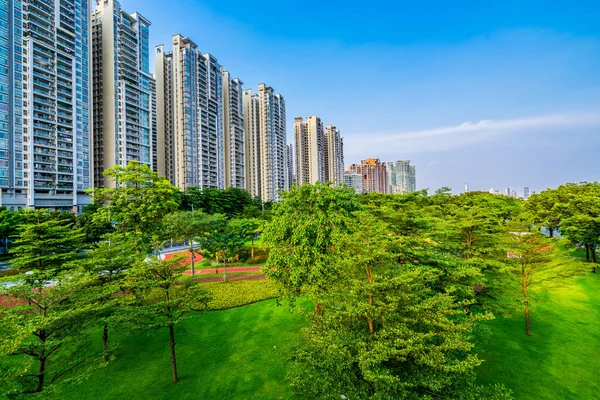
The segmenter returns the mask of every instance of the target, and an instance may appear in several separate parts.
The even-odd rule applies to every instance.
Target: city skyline
[[[174,33],[172,28],[203,40],[198,44],[204,52],[214,53],[251,88],[264,81],[285,95],[288,104],[287,127],[292,127],[294,116],[317,113],[324,121],[334,121],[344,133],[346,166],[367,156],[383,159],[408,158],[420,166],[418,189],[449,186],[458,194],[466,180],[475,188],[486,190],[489,185],[504,186],[509,182],[516,187],[530,186],[536,191],[568,181],[595,180],[583,157],[577,157],[590,145],[600,144],[600,140],[595,133],[600,124],[597,108],[600,104],[600,76],[595,72],[600,65],[598,28],[593,17],[600,6],[587,1],[584,7],[554,4],[507,2],[494,6],[493,19],[488,9],[475,3],[453,4],[439,3],[432,16],[431,6],[391,4],[386,14],[372,9],[364,19],[352,6],[342,9],[332,4],[319,5],[322,19],[332,20],[336,29],[308,29],[304,15],[311,9],[310,2],[301,10],[288,6],[276,7],[272,4],[182,2],[123,0],[128,9],[137,9],[153,21],[152,44],[166,43]],[[558,150],[569,160],[567,169],[545,166],[546,153]],[[313,55],[299,64],[296,57],[302,50]],[[371,84],[372,76],[385,83],[385,87]],[[352,62],[359,53],[368,63]],[[293,132],[288,128],[288,143],[293,142]],[[360,19],[360,34],[353,28]],[[457,18],[445,18],[450,13]]]

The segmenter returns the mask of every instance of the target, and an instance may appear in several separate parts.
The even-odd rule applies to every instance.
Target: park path
[[[257,272],[261,270],[261,266],[248,266],[244,267],[228,267],[226,271],[232,273],[239,272]],[[186,265],[191,266],[191,255],[189,250],[184,250],[186,251],[181,251],[163,254],[164,259],[168,260],[172,258],[176,255],[183,254],[187,254],[186,260],[184,261]],[[218,274],[224,272],[222,267],[214,267],[210,268],[196,268],[195,274]],[[195,253],[195,264],[199,263],[204,258],[200,255]],[[183,275],[191,275],[191,269],[184,271]]]

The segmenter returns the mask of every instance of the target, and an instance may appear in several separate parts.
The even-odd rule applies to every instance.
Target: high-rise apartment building
[[[294,163],[294,151],[293,144],[288,144],[287,147],[287,169],[288,183],[288,187],[290,190],[295,182],[294,172],[295,174]]]
[[[390,189],[391,193],[400,194],[408,193],[416,191],[416,168],[410,165],[410,160],[399,160],[390,164],[388,168]]]
[[[323,183],[326,183],[325,164],[325,139],[322,121],[317,115],[307,116],[306,122],[302,117],[295,117],[294,122],[295,158],[296,168],[296,178],[298,186],[305,184],[313,184],[319,181]]]
[[[96,0],[96,9],[92,15],[93,103],[94,123],[94,165],[95,185],[101,187],[113,184],[103,177],[103,171],[116,165],[126,166],[129,161],[135,161],[152,166],[152,141],[151,133],[152,95],[151,91],[153,78],[149,70],[149,32],[150,22],[138,13],[129,14],[123,10],[117,0]]]
[[[354,189],[357,194],[363,194],[363,179],[362,175],[356,172],[350,171],[346,171],[343,177],[343,183],[347,186]]]
[[[91,122],[90,73],[90,20],[91,6],[88,0],[64,0],[28,1],[0,0],[0,184],[2,205],[11,208],[27,208],[76,209],[90,201],[84,191],[92,186],[90,167],[92,154],[90,126]]]
[[[288,190],[287,157],[286,124],[286,108],[284,98],[270,87],[260,83],[258,93],[254,94],[248,89],[243,91],[247,165],[247,189],[255,196],[260,196],[263,201],[277,201],[279,197],[279,192]]]
[[[524,193],[523,191],[524,195],[523,197],[526,201],[530,196],[530,191],[529,187],[524,187]]]
[[[157,134],[159,171],[163,170],[172,183],[184,190],[191,186],[225,188],[225,156],[223,103],[222,70],[215,57],[200,52],[197,46],[191,39],[175,34],[172,39],[173,50],[166,53],[163,44],[155,48],[157,100]],[[227,116],[227,123],[241,124],[239,110]],[[232,95],[231,85],[228,85],[227,93]],[[237,134],[234,127],[234,141]],[[228,97],[227,104],[231,104]],[[241,84],[239,80],[234,81]]]
[[[353,164],[349,167],[349,171],[362,175],[363,180],[363,192],[366,193],[372,192],[389,193],[388,176],[386,163],[382,163],[379,159],[370,158],[361,161],[361,164]]]
[[[229,187],[246,188],[245,167],[245,145],[244,122],[243,90],[242,88],[243,82],[237,78],[231,78],[230,72],[222,70],[223,106],[223,121],[224,143],[225,179],[225,188]]]
[[[343,139],[338,129],[332,125],[327,125],[324,135],[324,169],[325,181],[332,182],[335,186],[339,186],[344,181],[344,166],[343,143]]]

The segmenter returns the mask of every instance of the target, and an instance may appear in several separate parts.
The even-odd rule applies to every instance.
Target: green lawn
[[[98,371],[83,384],[65,389],[60,397],[64,399],[191,399],[283,399],[291,397],[291,393],[284,379],[285,371],[283,364],[287,352],[294,343],[304,319],[298,312],[291,314],[287,305],[278,306],[271,300],[223,311],[199,313],[194,318],[182,322],[176,328],[178,365],[180,381],[174,385],[171,380],[171,373],[167,330],[153,336],[131,336],[123,339],[115,361],[104,369]]]
[[[513,391],[516,400],[537,399],[600,399],[600,383],[597,376],[600,366],[600,274],[591,274],[587,276],[578,278],[572,286],[543,293],[540,301],[532,314],[532,337],[527,337],[524,333],[524,317],[519,316],[513,320],[499,319],[489,322],[493,334],[480,356],[486,361],[477,371],[481,383],[503,383]]]
[[[304,320],[298,313],[291,314],[287,306],[277,307],[273,299],[230,310],[197,314],[193,319],[185,321],[177,327],[177,347],[180,382],[172,384],[171,379],[167,331],[151,336],[134,335],[123,339],[115,361],[79,386],[66,389],[60,398],[71,399],[91,398],[98,399],[141,398],[164,399],[207,399],[287,399],[292,395],[284,379],[285,373],[283,362],[291,345],[295,343]],[[515,400],[536,399],[600,399],[600,384],[596,376],[600,366],[600,274],[592,274],[577,279],[572,286],[543,294],[542,299],[532,313],[532,338],[524,335],[524,318],[520,315],[513,319],[498,319],[488,322],[493,333],[480,354],[485,361],[477,370],[480,383],[502,383],[514,391]]]

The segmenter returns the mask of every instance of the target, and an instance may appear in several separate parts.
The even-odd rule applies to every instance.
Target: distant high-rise
[[[469,193],[469,187],[468,183],[465,183],[464,188],[464,193]]]
[[[92,187],[91,98],[90,0],[68,1],[24,1],[0,0],[0,177],[1,205],[14,209],[28,207],[77,210],[90,201],[84,191]]]
[[[356,172],[350,171],[346,171],[343,177],[343,183],[347,186],[354,189],[357,194],[363,194],[363,179],[362,174]]]
[[[225,175],[225,187],[246,188],[245,172],[246,168],[245,163],[244,113],[242,88],[243,82],[236,78],[231,78],[229,71],[222,71],[222,77],[223,97],[224,139]]]
[[[379,159],[370,158],[361,161],[361,164],[353,164],[349,167],[349,171],[362,175],[363,189],[364,193],[374,192],[385,193],[389,193],[388,176],[386,164],[381,162]]]
[[[92,42],[94,89],[93,113],[94,121],[94,163],[95,185],[101,187],[115,184],[103,178],[103,171],[116,165],[124,166],[132,160],[152,166],[151,112],[152,114],[151,90],[153,78],[149,71],[149,32],[150,22],[138,13],[129,14],[122,10],[117,0],[96,0],[96,9],[92,16]]]
[[[508,187],[505,189],[505,193],[504,194],[509,197],[511,196],[512,191],[510,187]]]
[[[290,190],[295,182],[294,174],[295,172],[294,165],[294,153],[293,144],[288,144],[287,147],[287,166],[288,186]]]
[[[326,182],[332,182],[334,186],[338,186],[343,183],[344,175],[343,139],[338,129],[332,125],[327,125],[324,134],[324,173]]]
[[[312,184],[319,182],[325,183],[326,179],[325,170],[325,140],[323,126],[321,119],[317,115],[307,116],[306,122],[302,117],[295,117],[294,124],[295,160],[297,185]]]
[[[158,162],[162,164],[164,159],[165,166],[158,169],[163,170],[172,183],[184,190],[191,186],[225,188],[225,146],[223,128],[223,80],[221,67],[213,55],[201,53],[195,43],[190,39],[179,34],[172,37],[173,52],[165,52],[162,45],[156,47],[157,126],[159,149]],[[235,85],[241,83],[235,79],[233,85],[229,85],[226,91],[228,95],[227,106],[231,104],[230,115],[226,117],[227,122],[234,124],[233,135],[234,145],[239,137],[236,126],[240,126],[238,105],[231,103],[237,101],[232,93],[240,89]],[[235,166],[233,176],[237,180]],[[233,157],[237,157],[234,150]]]
[[[243,96],[247,160],[247,188],[254,196],[260,196],[263,201],[279,201],[279,192],[288,190],[287,159],[286,122],[286,108],[284,98],[270,87],[260,83],[257,94],[253,94],[251,90],[247,89],[243,91]]]
[[[524,187],[524,195],[523,197],[526,201],[530,196],[530,191],[529,187]]]
[[[392,164],[392,168],[388,167],[388,169],[391,192],[400,194],[413,192],[416,191],[416,171],[415,167],[410,165],[410,160],[399,160],[390,164]]]

